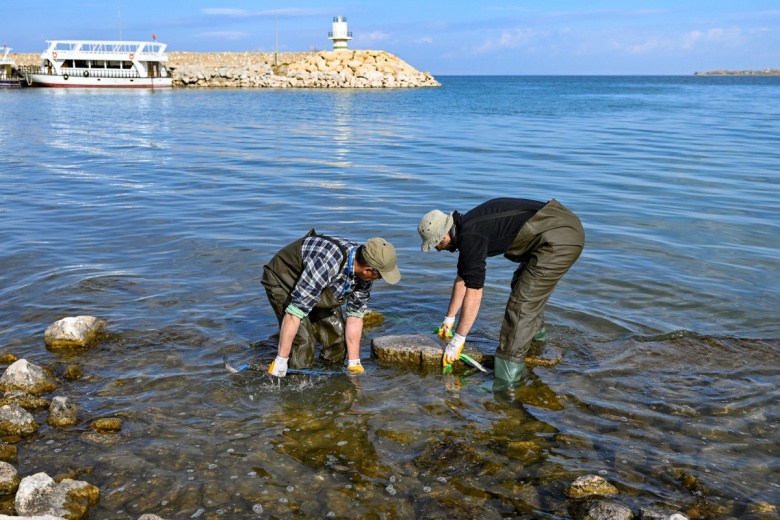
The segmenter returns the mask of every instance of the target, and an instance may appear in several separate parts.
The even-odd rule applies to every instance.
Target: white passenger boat
[[[16,65],[13,59],[9,57],[9,52],[12,50],[4,44],[3,49],[3,54],[0,60],[0,88],[17,88],[21,86],[21,80],[16,71]]]
[[[172,79],[166,66],[168,58],[165,52],[167,45],[158,42],[126,41],[91,41],[57,40],[47,42],[49,47],[41,54],[42,66],[19,67],[28,85],[34,87],[83,88],[139,88],[154,89],[171,87]]]

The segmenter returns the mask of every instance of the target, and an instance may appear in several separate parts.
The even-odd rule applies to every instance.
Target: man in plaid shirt
[[[312,229],[307,235],[280,250],[264,268],[262,282],[280,324],[280,330],[277,355],[267,373],[279,377],[284,377],[288,368],[310,368],[314,361],[314,347],[317,342],[322,344],[322,357],[327,363],[342,363],[347,353],[348,371],[363,372],[359,352],[363,321],[373,282],[381,278],[393,285],[400,280],[394,246],[381,238],[372,238],[363,245],[345,238],[319,235]],[[347,317],[344,321],[341,307],[345,302]]]

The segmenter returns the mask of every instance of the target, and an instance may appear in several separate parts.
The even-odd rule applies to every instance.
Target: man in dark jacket
[[[280,324],[280,330],[277,355],[267,373],[284,378],[288,367],[293,368],[310,368],[314,360],[314,347],[317,342],[322,344],[322,357],[327,362],[342,363],[347,352],[348,371],[363,372],[359,353],[364,313],[366,312],[373,281],[383,279],[392,285],[401,280],[393,245],[381,238],[372,238],[362,245],[344,238],[319,235],[312,229],[307,235],[280,250],[264,268],[262,283]],[[343,319],[341,307],[346,302],[347,319]]]
[[[438,210],[431,211],[422,218],[418,226],[424,253],[434,248],[438,251],[459,251],[457,272],[447,313],[438,333],[446,338],[453,333],[442,360],[445,365],[458,359],[466,338],[476,319],[481,302],[486,273],[486,258],[501,254],[518,265],[511,282],[511,293],[505,310],[495,362],[495,379],[503,387],[513,387],[520,383],[524,370],[525,356],[535,335],[543,326],[544,308],[558,282],[579,257],[584,245],[584,230],[578,217],[554,199],[546,203],[526,199],[498,198],[486,202],[463,214],[456,212],[446,214]],[[454,331],[453,327],[458,311],[461,316]]]

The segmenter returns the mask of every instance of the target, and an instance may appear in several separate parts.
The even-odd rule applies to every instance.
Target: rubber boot
[[[493,390],[504,390],[516,388],[521,383],[525,368],[525,364],[508,361],[497,357],[494,360],[494,375]]]
[[[546,329],[545,327],[542,327],[536,334],[533,338],[533,341],[538,342],[542,342],[546,341],[547,334]]]

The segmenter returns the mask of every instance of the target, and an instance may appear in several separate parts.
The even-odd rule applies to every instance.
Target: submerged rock
[[[421,469],[437,475],[460,476],[474,475],[480,472],[484,461],[477,451],[465,442],[449,438],[439,441],[434,441],[426,445],[423,451],[415,460],[415,465]]]
[[[588,501],[575,504],[570,508],[572,514],[575,519],[588,520],[631,520],[635,517],[631,509],[622,505],[609,502],[599,501]]]
[[[573,482],[565,492],[569,497],[576,498],[595,496],[609,496],[618,494],[617,488],[608,482],[602,477],[594,475],[581,476]]]
[[[0,406],[7,405],[14,405],[19,406],[29,411],[49,408],[50,402],[46,399],[41,397],[35,396],[21,390],[11,390],[6,392],[0,399]]]
[[[47,348],[54,350],[84,347],[92,346],[97,340],[98,333],[106,324],[106,322],[98,318],[91,316],[79,316],[75,317],[67,317],[57,321],[52,324],[45,330],[44,337]]]
[[[117,433],[122,429],[123,423],[122,419],[116,418],[102,418],[94,420],[91,424],[91,428],[98,432],[103,433]]]

